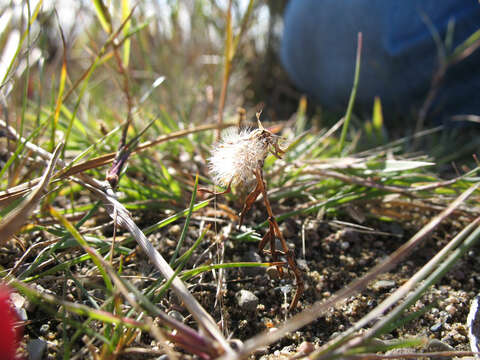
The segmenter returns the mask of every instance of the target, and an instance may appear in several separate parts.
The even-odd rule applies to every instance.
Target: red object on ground
[[[16,357],[16,351],[22,335],[22,331],[20,327],[15,328],[15,323],[19,320],[17,314],[10,301],[10,289],[4,285],[0,285],[0,357],[5,360],[14,360]]]

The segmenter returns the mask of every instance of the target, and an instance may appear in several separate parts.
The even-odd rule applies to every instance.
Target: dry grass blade
[[[29,193],[31,189],[38,185],[41,179],[40,177],[35,179],[21,184],[1,192],[0,195],[0,209],[6,206],[16,199]]]
[[[104,205],[112,218],[116,221],[118,225],[128,230],[132,235],[148,256],[153,265],[158,269],[167,280],[174,276],[174,271],[158,251],[157,251],[132,219],[130,215],[123,205],[111,196],[93,186],[83,183],[82,185],[91,190],[104,201]],[[202,328],[215,339],[228,354],[233,355],[233,351],[223,336],[213,319],[188,290],[184,283],[176,276],[171,283],[172,288],[179,298],[184,302],[186,307]]]
[[[40,147],[28,141],[23,137],[20,136],[13,127],[9,126],[5,121],[0,119],[0,127],[6,131],[5,135],[8,139],[19,142],[24,143],[26,148],[31,151],[37,154],[41,157],[46,160],[51,160],[52,154]]]
[[[247,341],[238,354],[224,356],[223,359],[239,359],[244,358],[254,352],[257,348],[271,344],[282,339],[288,333],[296,330],[310,323],[326,312],[329,308],[334,306],[357,293],[366,287],[368,283],[382,273],[389,271],[391,269],[412,252],[414,248],[474,192],[478,188],[480,184],[476,184],[464,192],[455,200],[441,213],[434,218],[418,232],[407,242],[395,251],[385,260],[376,266],[365,275],[339,291],[328,299],[324,301],[319,301],[306,310],[290,319],[275,331],[263,333]]]
[[[21,227],[25,222],[31,213],[40,201],[52,176],[53,171],[56,165],[59,156],[63,147],[63,142],[56,147],[50,162],[38,184],[30,195],[17,207],[3,218],[0,222],[0,245],[5,244]]]

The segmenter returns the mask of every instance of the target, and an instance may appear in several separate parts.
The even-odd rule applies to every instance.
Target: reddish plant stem
[[[278,253],[275,248],[275,236],[280,240],[283,251],[287,259],[288,266],[295,276],[297,290],[290,305],[289,310],[293,310],[297,305],[300,297],[304,290],[304,283],[302,273],[298,267],[295,258],[294,251],[290,249],[280,229],[272,210],[266,191],[266,184],[263,175],[263,163],[260,163],[255,172],[255,174],[257,181],[257,187],[259,187],[263,197],[264,202],[268,215],[269,229],[264,239],[270,239],[271,251],[273,260],[276,261]],[[262,240],[259,246],[259,251],[263,251],[263,247],[265,246],[267,241]],[[280,268],[278,273],[282,274]]]

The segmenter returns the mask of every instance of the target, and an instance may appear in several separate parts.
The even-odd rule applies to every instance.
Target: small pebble
[[[27,343],[27,351],[29,355],[29,360],[41,360],[47,347],[47,343],[45,340],[39,339],[33,339]]]
[[[252,312],[256,310],[259,301],[258,297],[251,292],[247,290],[241,289],[243,290],[238,291],[235,296],[237,300],[239,306],[244,310]]]
[[[173,318],[178,321],[183,323],[184,322],[184,318],[182,314],[179,312],[175,310],[172,310],[168,312],[168,316],[172,317]]]
[[[451,315],[454,315],[457,311],[456,307],[454,305],[451,304],[449,305],[444,309]]]
[[[169,234],[175,236],[180,234],[182,230],[181,226],[177,224],[175,224],[171,226],[168,231]]]
[[[415,351],[411,348],[396,348],[398,349],[393,349],[386,352],[385,355],[389,355],[397,359],[405,359],[407,358],[402,358],[401,354],[409,354]]]
[[[458,298],[451,296],[447,298],[446,301],[449,304],[458,304],[459,302]]]
[[[429,352],[448,351],[451,351],[455,349],[451,346],[437,339],[433,339],[431,340],[430,340],[426,347],[426,350]]]
[[[271,266],[266,269],[267,274],[271,280],[275,280],[279,279],[279,274],[276,266]]]
[[[377,280],[372,286],[373,290],[377,291],[388,290],[389,290],[395,287],[396,285],[395,281],[391,280]]]
[[[48,324],[42,324],[39,330],[39,332],[43,335],[45,335],[50,329],[50,325]]]
[[[25,305],[26,301],[26,299],[22,296],[19,294],[15,292],[12,292],[10,296],[10,298],[14,306],[17,310],[21,308]]]
[[[309,270],[308,265],[306,260],[297,258],[297,260],[296,258],[297,264],[300,269],[300,270],[307,271]]]
[[[170,240],[172,239],[165,238],[165,240],[164,240],[166,245],[169,247],[175,247],[177,243],[175,240]]]
[[[442,326],[443,326],[441,322],[437,323],[430,327],[430,330],[433,332],[437,332],[441,330]]]
[[[290,345],[286,346],[280,350],[280,353],[283,354],[291,354],[295,349],[295,345]]]
[[[314,351],[314,346],[312,343],[305,341],[298,346],[297,352],[303,355],[307,355]]]

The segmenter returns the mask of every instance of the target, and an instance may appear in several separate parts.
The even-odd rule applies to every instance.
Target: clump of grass
[[[270,124],[290,144],[281,159],[263,152],[261,158],[269,188],[262,187],[264,173],[256,171],[257,186],[246,200],[240,192],[216,199],[196,191],[199,184],[212,184],[207,166],[212,144],[221,129],[237,125],[236,113],[244,120],[251,117],[235,109],[244,102],[240,92],[232,91],[244,87],[243,62],[248,60],[248,48],[258,35],[248,32],[265,6],[250,1],[244,9],[234,0],[222,7],[216,2],[171,3],[150,16],[157,3],[135,5],[123,0],[120,12],[101,1],[92,1],[88,15],[92,21],[82,25],[74,43],[61,25],[50,28],[58,37],[56,57],[30,58],[37,50],[46,51],[47,33],[39,31],[40,19],[56,22],[63,16],[26,2],[27,12],[16,21],[14,15],[0,34],[0,44],[18,39],[16,46],[4,47],[2,69],[0,125],[3,145],[0,202],[1,277],[41,311],[27,310],[29,318],[25,326],[25,342],[39,336],[41,323],[57,328],[51,357],[115,359],[135,353],[176,357],[182,352],[205,358],[240,358],[278,341],[297,341],[288,335],[365,290],[370,282],[404,262],[442,226],[449,240],[410,279],[332,339],[326,339],[310,357],[328,359],[343,356],[359,357],[394,347],[423,346],[423,339],[398,339],[391,344],[373,341],[402,328],[405,322],[423,314],[408,314],[409,308],[446,275],[448,270],[475,245],[478,238],[478,165],[445,180],[435,173],[436,157],[405,151],[412,140],[432,135],[431,130],[389,142],[384,134],[380,100],[375,101],[373,119],[365,136],[348,121],[339,121],[333,128],[309,132],[305,98],[299,105],[298,124]],[[304,231],[292,234],[291,225],[334,221],[345,230],[355,229],[378,235],[391,224],[400,224],[406,233],[416,233],[385,258],[323,300],[315,301],[314,261],[308,255],[312,241]],[[299,303],[299,312],[284,320],[281,297],[264,295],[278,287],[286,293],[289,285],[275,278],[266,286],[257,284],[242,271],[247,268],[266,268],[286,261],[296,263],[305,273],[305,295]],[[252,283],[273,308],[256,310],[264,316],[278,319],[277,329],[241,338],[245,342],[234,350],[229,336],[240,336],[241,312],[231,298],[233,283]],[[272,250],[265,262],[247,261],[244,250],[254,241],[264,245],[269,240]],[[287,246],[282,243],[284,255],[275,252],[274,236],[290,230]],[[268,205],[270,222],[253,205],[260,193]],[[305,267],[297,258],[289,257],[291,246],[304,255]],[[353,113],[355,85],[346,119]],[[466,53],[464,47],[457,48],[452,59]],[[247,204],[239,218],[235,205]],[[238,230],[233,226],[236,221],[245,223]],[[474,36],[465,46],[476,44]],[[365,143],[376,145],[365,150]]]

